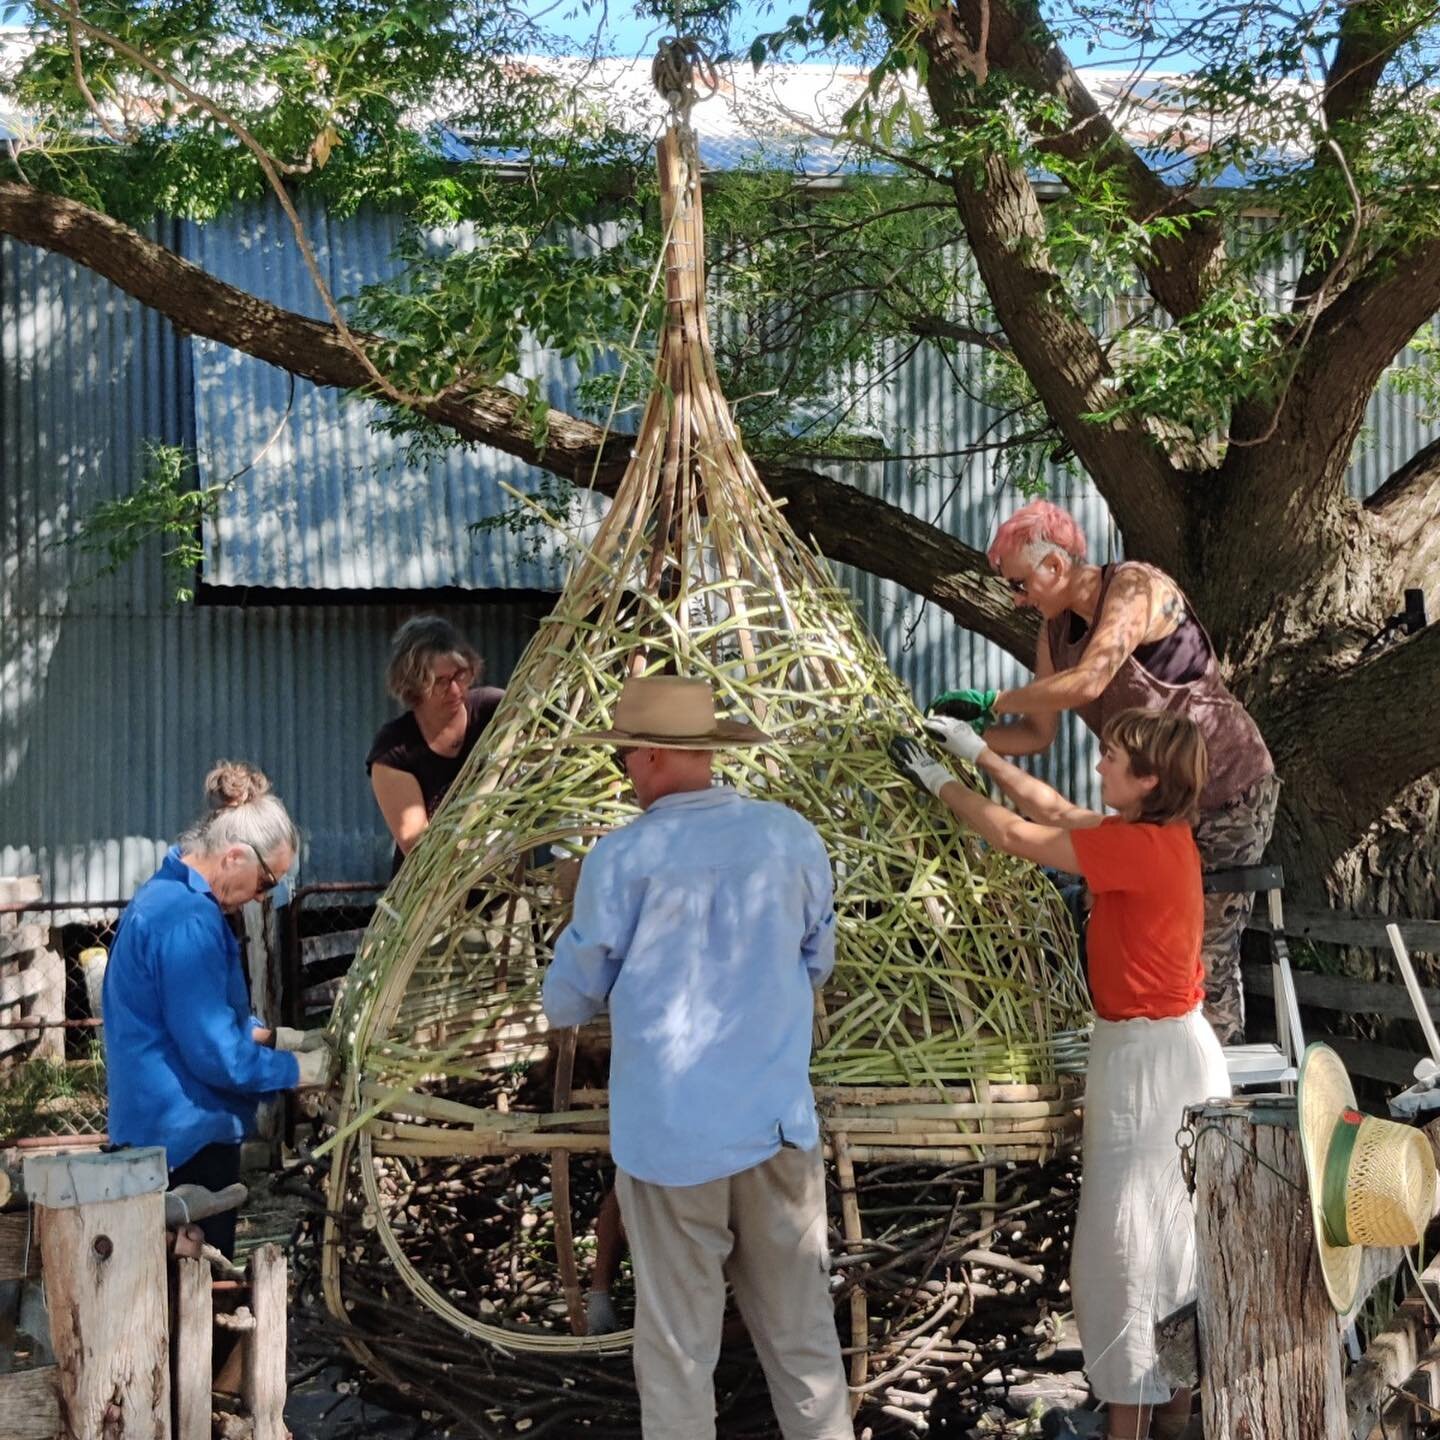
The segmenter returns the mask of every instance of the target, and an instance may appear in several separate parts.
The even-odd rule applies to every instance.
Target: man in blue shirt
[[[618,746],[643,815],[597,842],[581,869],[572,922],[560,936],[544,984],[545,1013],[555,1026],[580,1025],[608,1006],[611,1026],[611,1146],[637,1290],[635,1360],[645,1440],[704,1440],[715,1435],[714,1367],[719,1353],[727,1277],[755,1344],[785,1440],[851,1440],[853,1429],[829,1285],[824,1179],[809,1064],[815,990],[834,965],[833,881],[823,842],[808,821],[781,804],[751,799],[712,783],[714,750],[769,739],[756,728],[716,719],[709,684],[673,676],[629,679],[618,702],[613,729],[578,739]]]

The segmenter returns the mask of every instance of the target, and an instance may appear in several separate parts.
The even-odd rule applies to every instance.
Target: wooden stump
[[[1201,1394],[1205,1440],[1348,1440],[1339,1318],[1328,1300],[1316,1255],[1293,1097],[1260,1097],[1192,1106],[1186,1116],[1193,1130]]]
[[[171,1434],[167,1283],[163,1194],[167,1178],[164,1150],[145,1147],[111,1154],[75,1153],[26,1158],[25,1188],[35,1207],[50,1318],[62,1428],[65,1440],[168,1440]]]

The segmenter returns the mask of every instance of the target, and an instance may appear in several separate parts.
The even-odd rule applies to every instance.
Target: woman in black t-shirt
[[[375,798],[396,844],[391,875],[419,839],[497,709],[504,691],[475,684],[483,672],[483,659],[449,622],[437,616],[419,616],[406,621],[395,634],[385,677],[389,693],[407,707],[406,713],[382,725],[365,760]]]

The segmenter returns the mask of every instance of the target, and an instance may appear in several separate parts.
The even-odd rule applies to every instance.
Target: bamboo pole
[[[840,1193],[843,1234],[848,1246],[852,1252],[865,1244],[856,1191],[856,1177],[845,1131],[834,1131],[831,1136],[831,1146]],[[852,1282],[849,1299],[851,1333],[850,1382],[853,1392],[864,1383],[868,1367],[869,1343],[868,1306],[863,1286]],[[851,1417],[858,1412],[860,1398],[857,1392],[851,1395]]]

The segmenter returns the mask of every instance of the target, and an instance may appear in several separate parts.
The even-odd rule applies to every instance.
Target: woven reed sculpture
[[[959,1209],[995,1207],[997,1166],[1040,1162],[1074,1137],[1076,1034],[1088,1011],[1069,924],[1051,884],[1034,868],[981,846],[890,768],[883,740],[919,724],[914,705],[826,570],[789,527],[748,460],[720,388],[705,324],[701,198],[693,142],[683,115],[659,143],[666,311],[653,385],[628,468],[606,517],[516,670],[486,737],[378,908],[338,1004],[333,1032],[347,1066],[335,1119],[322,1276],[327,1304],[364,1360],[393,1381],[416,1381],[427,1365],[405,1313],[429,1312],[478,1341],[494,1432],[473,1414],[477,1433],[505,1433],[517,1413],[635,1434],[627,1332],[587,1337],[583,1299],[593,1220],[609,1182],[603,1023],[550,1035],[538,1005],[541,976],[569,907],[555,864],[636,813],[612,750],[565,745],[567,734],[604,727],[627,674],[670,671],[709,678],[721,709],[767,728],[777,744],[718,757],[724,782],[795,807],[819,828],[835,867],[838,948],[836,972],[817,1002],[813,1069],[834,1196],[842,1333],[855,1386],[869,1384],[914,1342],[953,1362],[968,1307],[950,1280]],[[765,1433],[760,1408],[738,1404],[755,1366],[724,1361],[719,1375],[723,1434]],[[888,1176],[869,1196],[866,1176]]]

